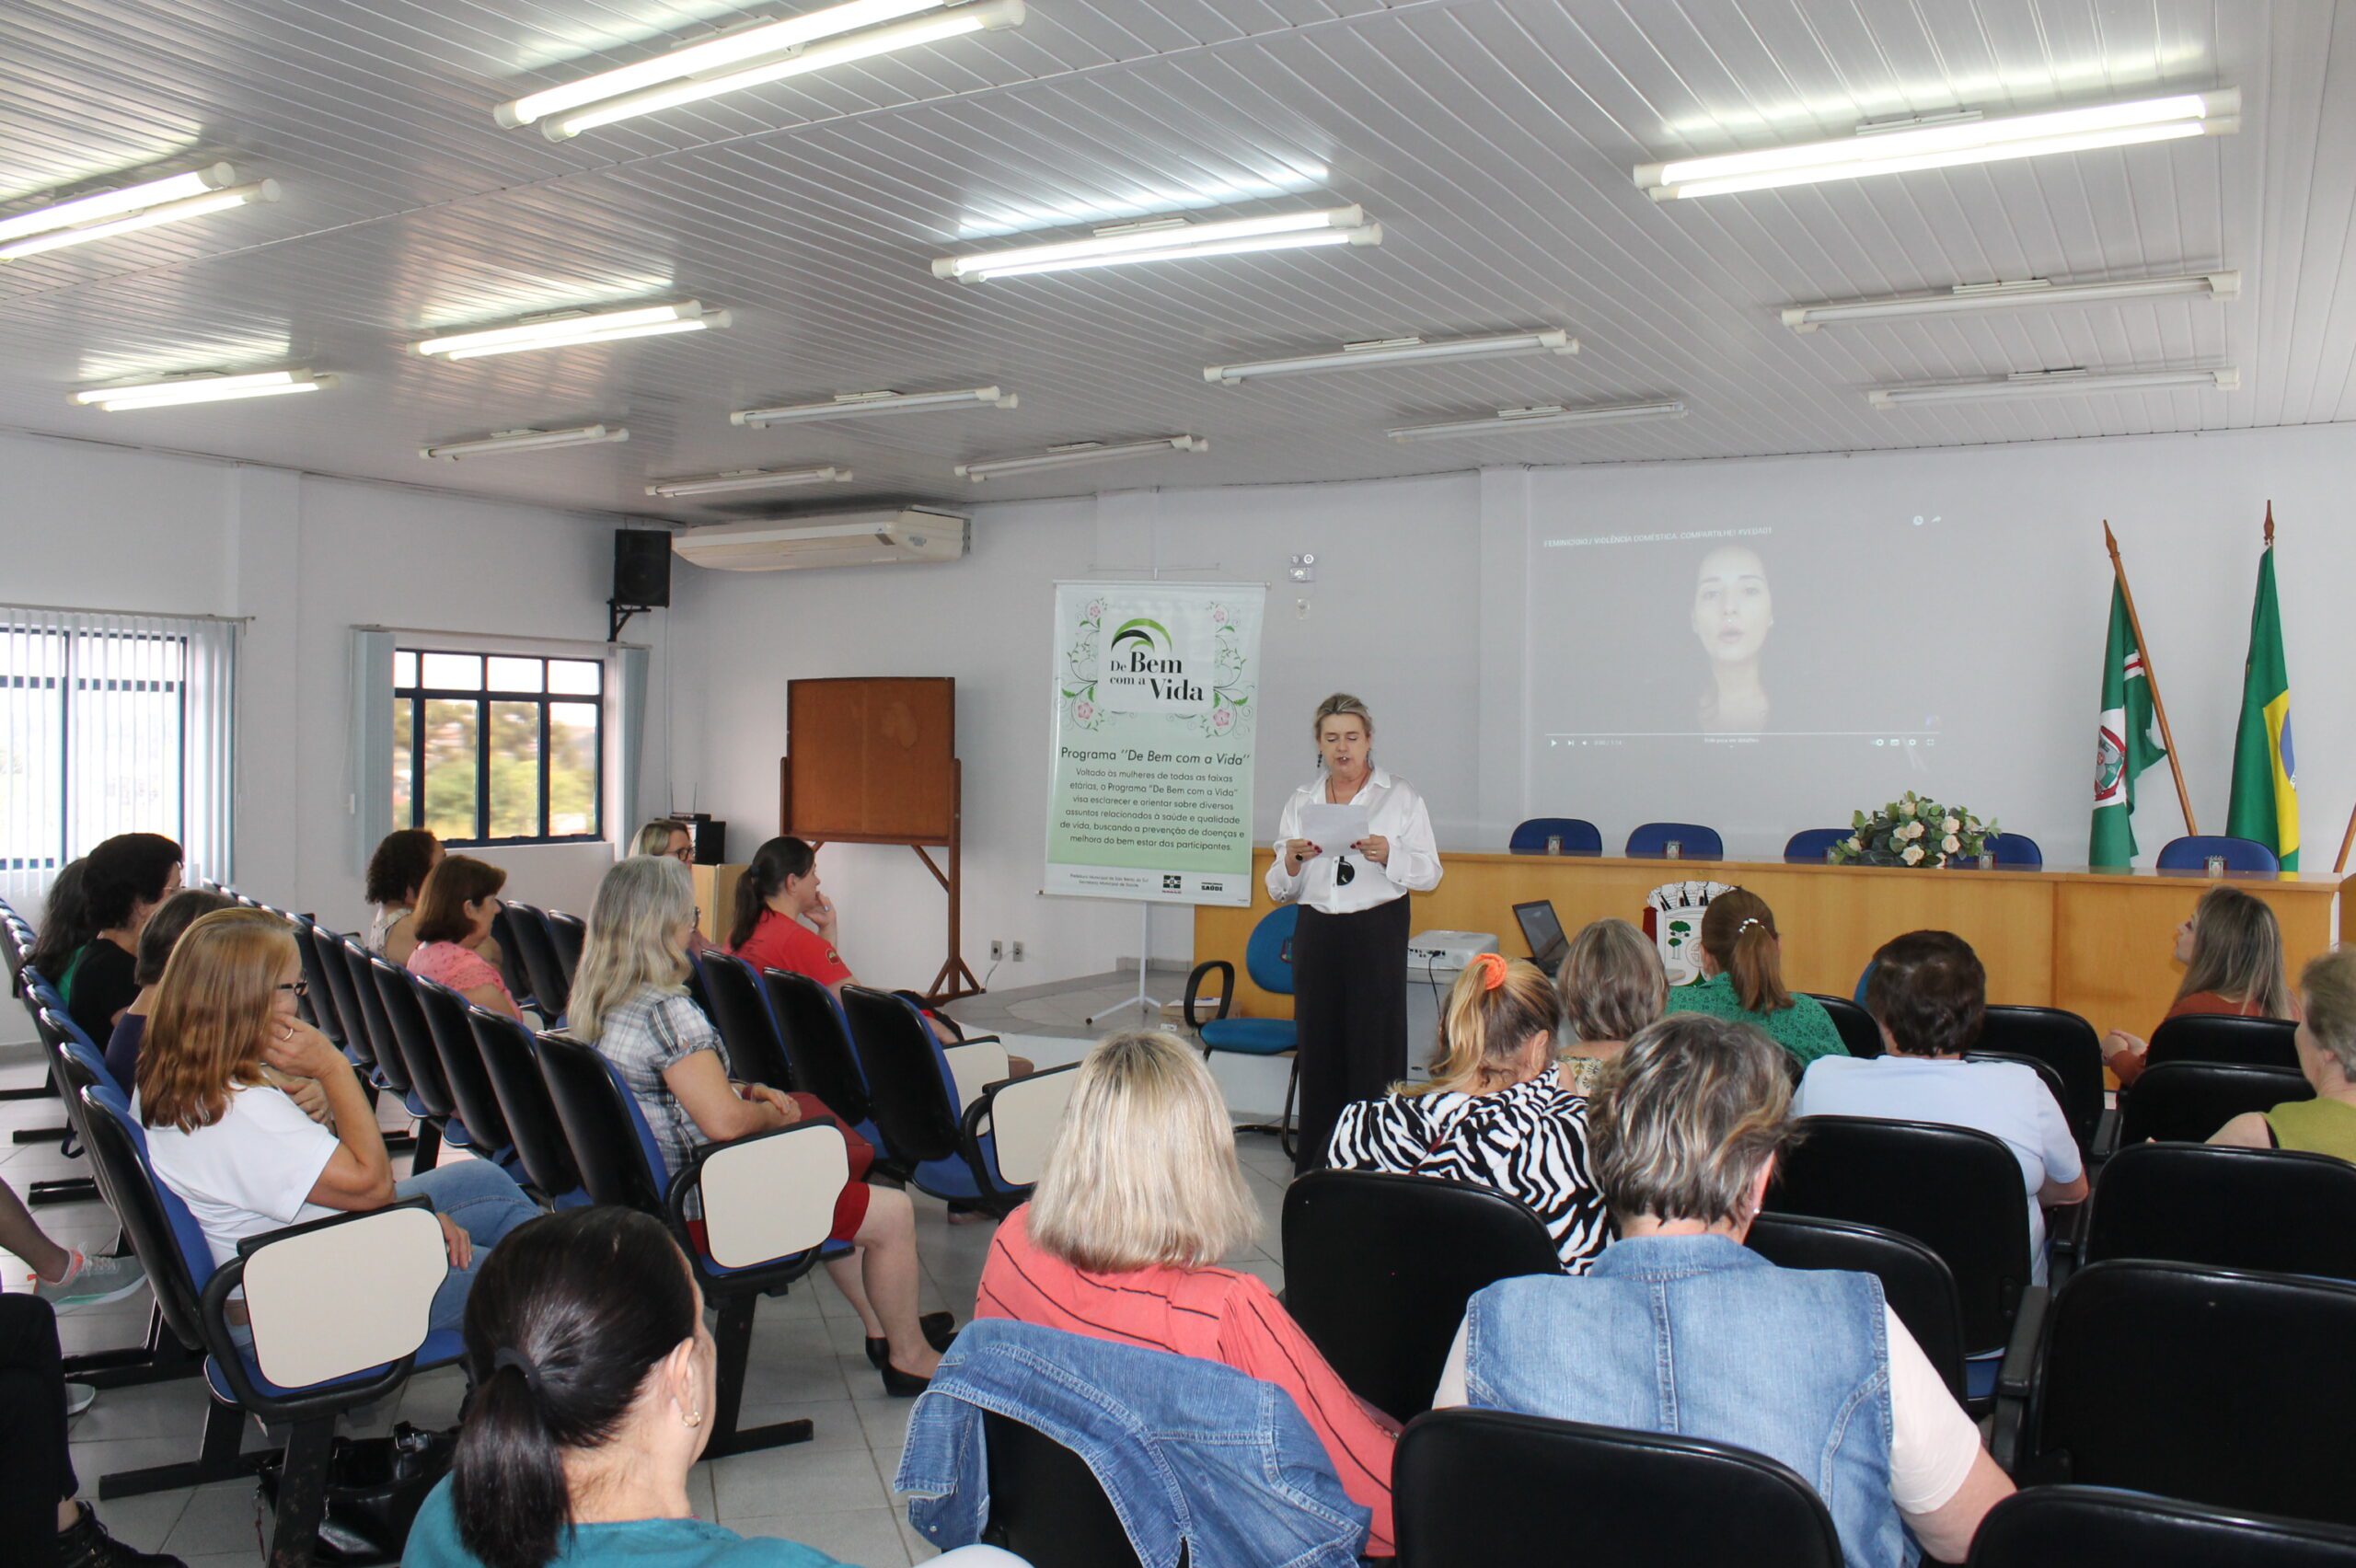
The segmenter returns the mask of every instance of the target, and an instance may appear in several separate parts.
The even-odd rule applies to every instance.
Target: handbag
[[[424,1429],[405,1422],[397,1424],[390,1435],[367,1438],[337,1436],[330,1448],[323,1512],[313,1561],[323,1565],[397,1564],[414,1520],[429,1492],[450,1471],[458,1431]],[[259,1463],[256,1503],[258,1536],[265,1549],[275,1519],[283,1470],[283,1454]]]

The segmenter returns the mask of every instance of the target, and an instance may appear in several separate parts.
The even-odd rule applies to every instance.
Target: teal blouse
[[[695,1519],[652,1519],[621,1523],[603,1523],[573,1528],[560,1538],[560,1550],[549,1568],[845,1568],[834,1559],[812,1548],[784,1539],[742,1537],[722,1527]],[[429,1494],[413,1524],[401,1562],[404,1568],[481,1568],[480,1562],[461,1542],[450,1496],[451,1481],[445,1477]]]
[[[1739,1020],[1757,1027],[1805,1066],[1821,1056],[1849,1055],[1831,1018],[1819,1002],[1806,995],[1794,994],[1792,1007],[1766,1013],[1743,1009],[1734,991],[1731,976],[1724,973],[1693,985],[1670,988],[1665,1012],[1694,1012]]]

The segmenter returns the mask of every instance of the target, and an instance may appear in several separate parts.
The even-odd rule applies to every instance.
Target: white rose
[[[1950,815],[1944,819],[1941,824],[1941,831],[1947,835],[1954,835],[1958,833],[1961,824],[1957,817]]]
[[[1900,802],[1900,815],[1910,819],[1918,815],[1916,803],[1911,799]]]
[[[1918,840],[1924,836],[1925,828],[1924,824],[1919,820],[1907,824],[1906,835],[1910,840]]]
[[[1851,852],[1861,852],[1862,846],[1859,838],[1854,835],[1845,840],[1844,847]]]
[[[1900,858],[1905,864],[1911,866],[1920,862],[1923,857],[1923,851],[1919,846],[1910,845],[1902,853]]]
[[[1960,851],[1960,839],[1950,832],[1942,841],[1940,847],[1944,854],[1952,855]]]

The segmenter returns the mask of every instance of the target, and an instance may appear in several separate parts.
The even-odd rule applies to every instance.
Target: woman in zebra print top
[[[1451,990],[1429,1084],[1401,1084],[1382,1099],[1357,1102],[1345,1108],[1332,1137],[1326,1162],[1335,1168],[1439,1177],[1487,1187],[1523,1204],[1544,1222],[1567,1273],[1582,1274],[1611,1239],[1610,1220],[1589,1170],[1587,1099],[1562,1090],[1552,1068],[1562,1005],[1553,986],[1534,965],[1484,952],[1460,977]]]

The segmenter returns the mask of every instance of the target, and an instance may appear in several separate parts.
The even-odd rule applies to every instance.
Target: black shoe
[[[887,1362],[879,1369],[887,1395],[896,1399],[912,1398],[924,1392],[930,1386],[930,1378],[902,1371]]]
[[[929,1344],[936,1351],[947,1351],[955,1335],[956,1328],[953,1314],[943,1311],[923,1315],[919,1320],[919,1326]],[[872,1366],[882,1371],[888,1366],[888,1340],[884,1338],[865,1338],[864,1343],[865,1354]]]
[[[71,1528],[57,1534],[57,1562],[61,1568],[186,1568],[178,1557],[136,1551],[114,1538],[103,1528],[94,1508],[87,1502],[81,1504],[79,1518]]]

